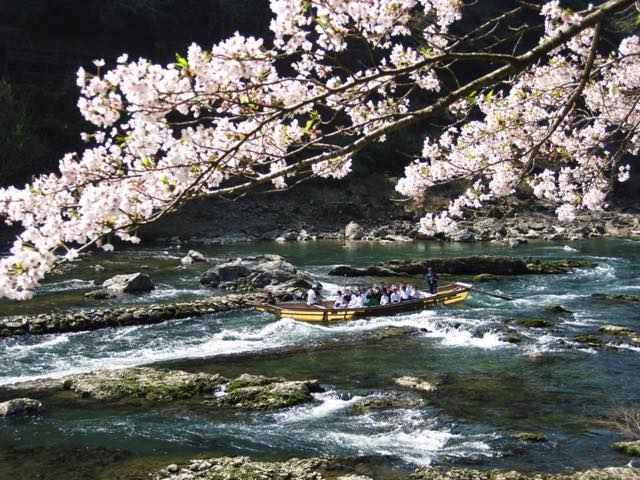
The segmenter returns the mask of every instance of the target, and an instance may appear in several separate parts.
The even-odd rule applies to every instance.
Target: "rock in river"
[[[364,237],[366,233],[363,227],[361,227],[357,222],[351,222],[345,226],[345,238],[348,240],[359,240]]]
[[[324,388],[316,380],[298,381],[288,381],[282,378],[259,376],[244,374],[229,384],[227,388],[227,393],[218,400],[220,405],[256,410],[272,410],[292,406],[312,400],[312,393],[323,392]]]
[[[533,473],[512,471],[486,470],[479,470],[461,467],[429,467],[418,469],[409,477],[413,480],[640,480],[640,474],[635,468],[621,467],[598,468],[574,473],[559,473],[537,472]]]
[[[152,401],[162,401],[191,398],[204,394],[211,394],[226,380],[218,374],[192,373],[176,370],[162,370],[145,367],[135,367],[118,370],[107,370],[69,376],[63,380],[63,387],[78,393],[82,396],[102,400],[119,400],[125,398],[141,398]]]
[[[139,272],[128,275],[117,275],[105,281],[102,286],[110,291],[128,293],[138,293],[147,292],[155,289],[155,286],[148,275]]]
[[[437,390],[438,386],[438,382],[430,379],[419,378],[419,377],[404,376],[395,380],[395,383],[401,386],[410,388],[416,390],[427,392],[433,391]]]
[[[475,256],[452,258],[436,258],[416,261],[412,260],[395,260],[378,264],[363,268],[359,268],[343,265],[335,267],[329,271],[329,275],[348,276],[379,276],[412,275],[424,274],[430,265],[438,273],[465,275],[483,274],[502,275],[537,274],[551,274],[566,273],[575,268],[591,268],[596,266],[594,262],[583,260],[568,260],[546,261],[529,258],[524,259],[506,256],[497,256],[482,255]]]
[[[31,415],[39,413],[42,408],[41,402],[37,400],[26,398],[19,398],[0,403],[0,417],[4,417],[18,415]]]
[[[202,276],[200,283],[209,287],[216,287],[226,285],[237,287],[241,284],[252,288],[260,288],[300,279],[305,277],[297,272],[296,267],[285,261],[283,257],[276,255],[260,255],[257,256],[233,259],[222,259]]]
[[[180,467],[174,464],[170,465],[154,476],[152,480],[234,480],[238,479],[257,480],[321,480],[325,478],[336,478],[323,476],[323,472],[327,470],[333,461],[331,457],[325,457],[305,459],[294,458],[284,462],[268,462],[254,461],[247,457],[216,457],[212,458],[192,460],[188,465]]]

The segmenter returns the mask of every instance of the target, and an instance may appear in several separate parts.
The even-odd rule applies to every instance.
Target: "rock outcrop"
[[[634,440],[636,441],[617,442],[612,444],[612,448],[616,450],[620,451],[630,456],[640,457],[640,440]]]
[[[263,295],[259,293],[247,293],[243,294],[232,294],[193,301],[161,304],[153,304],[114,308],[90,309],[34,315],[15,316],[0,318],[0,338],[26,334],[43,334],[85,331],[111,327],[150,324],[171,320],[246,308],[259,301],[263,301]]]
[[[237,479],[274,480],[321,480],[327,478],[323,474],[333,463],[333,459],[329,457],[302,459],[293,458],[285,462],[266,462],[254,461],[247,457],[215,457],[202,460],[192,460],[188,465],[180,466],[173,464],[167,467],[154,476],[152,480],[233,480]]]
[[[288,381],[282,378],[276,377],[257,376],[248,374],[244,374],[227,385],[226,393],[217,401],[220,405],[253,410],[273,410],[292,406],[312,400],[312,393],[324,392],[324,388],[316,380],[298,381]]]
[[[623,467],[598,468],[569,474],[541,472],[531,473],[512,471],[488,470],[481,470],[459,467],[448,468],[446,467],[440,467],[434,468],[428,467],[418,469],[409,477],[413,480],[640,480],[640,473],[636,468]]]
[[[40,401],[28,398],[18,398],[0,403],[0,417],[4,417],[22,415],[31,415],[38,414],[42,409],[42,404]]]
[[[109,291],[121,293],[142,293],[154,290],[155,286],[148,275],[139,272],[134,274],[124,275],[117,275],[103,282],[102,286]]]
[[[545,261],[529,258],[524,259],[505,256],[482,256],[461,257],[445,259],[437,258],[417,261],[409,260],[397,260],[381,263],[367,267],[361,268],[344,265],[334,267],[329,271],[329,275],[344,276],[388,276],[424,274],[430,265],[438,273],[448,274],[465,275],[487,274],[496,275],[547,274],[555,274],[566,273],[576,268],[593,268],[597,264],[586,260],[567,260]]]
[[[215,259],[216,264],[203,275],[200,280],[200,284],[213,288],[225,288],[249,290],[289,282],[308,280],[306,276],[299,273],[294,265],[286,262],[282,256],[268,254],[251,257],[232,259]]]
[[[397,385],[415,390],[426,392],[431,392],[437,390],[439,382],[437,380],[408,376],[404,376],[394,380]]]
[[[64,388],[72,391],[86,398],[91,398],[99,400],[120,400],[126,398],[140,398],[151,401],[168,401],[178,399],[188,399],[207,394],[213,394],[218,387],[227,381],[218,374],[190,373],[178,370],[162,370],[145,367],[134,367],[120,370],[107,370],[68,376],[62,382]]]

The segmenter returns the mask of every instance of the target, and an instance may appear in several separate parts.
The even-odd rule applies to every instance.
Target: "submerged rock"
[[[499,279],[496,275],[485,273],[481,273],[483,274],[476,275],[472,278],[472,282],[475,283],[479,283],[490,282],[499,280]]]
[[[515,437],[521,440],[526,442],[541,443],[549,441],[547,437],[543,434],[536,432],[520,432],[515,434]]]
[[[244,374],[229,384],[226,392],[218,401],[218,405],[254,410],[273,410],[292,406],[313,400],[312,393],[323,392],[324,389],[317,380],[297,381],[288,381],[282,378],[259,376]]]
[[[427,392],[429,392],[437,390],[439,383],[437,380],[408,376],[404,376],[395,380],[395,383],[400,386],[407,387],[416,390]]]
[[[548,305],[544,307],[543,306],[543,310],[548,313],[561,314],[573,314],[574,312],[560,305]]]
[[[518,325],[529,328],[547,328],[552,327],[556,324],[553,321],[544,319],[517,319],[512,321]]]
[[[155,289],[155,286],[148,275],[139,272],[128,275],[117,275],[105,281],[102,286],[107,289],[115,292],[132,293],[141,293],[151,291]]]
[[[362,414],[379,410],[392,409],[396,409],[400,408],[404,409],[417,407],[421,402],[420,398],[400,397],[369,397],[358,401],[353,406],[354,411]]]
[[[84,294],[84,297],[99,300],[101,300],[117,298],[119,296],[115,292],[106,288],[100,288],[102,289],[93,290],[88,292]]]
[[[162,370],[145,367],[135,367],[118,370],[107,370],[69,376],[63,380],[63,387],[86,397],[102,400],[118,400],[126,398],[141,398],[152,401],[163,401],[192,398],[205,394],[212,394],[219,386],[225,382],[224,378],[217,374],[191,373],[178,370]]]
[[[0,403],[0,417],[4,417],[18,415],[31,415],[38,414],[42,408],[42,404],[40,401],[28,398],[18,398]]]
[[[586,344],[593,347],[601,347],[603,343],[601,338],[595,335],[578,335],[573,337],[573,341],[581,343]]]
[[[595,299],[604,301],[623,302],[636,302],[640,301],[640,297],[635,296],[626,294],[612,294],[598,293],[594,293],[590,296]]]
[[[620,451],[626,454],[631,456],[640,457],[640,440],[633,441],[619,442],[614,443],[611,447],[616,450]]]
[[[624,336],[635,333],[634,330],[626,327],[611,325],[603,325],[598,329],[603,333],[614,336]]]

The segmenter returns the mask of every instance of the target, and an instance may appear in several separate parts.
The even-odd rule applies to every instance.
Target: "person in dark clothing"
[[[437,273],[433,272],[432,267],[428,267],[427,274],[426,272],[425,276],[426,285],[432,295],[437,293],[438,277]]]
[[[276,305],[276,299],[272,292],[268,292],[266,297],[265,302],[266,303],[270,305]]]

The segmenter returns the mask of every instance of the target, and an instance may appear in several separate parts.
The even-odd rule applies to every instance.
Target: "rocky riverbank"
[[[477,256],[450,258],[446,259],[436,258],[415,261],[411,260],[402,261],[394,260],[387,262],[383,262],[363,268],[353,267],[346,265],[336,266],[329,270],[329,275],[354,277],[359,276],[395,276],[424,274],[430,265],[437,273],[460,275],[477,275],[481,274],[502,275],[545,274],[563,274],[577,268],[593,268],[598,265],[594,262],[583,260],[570,260],[544,261],[531,258],[524,259],[512,257],[490,256]]]
[[[335,457],[324,456],[316,458],[300,459],[295,458],[284,462],[263,462],[251,460],[247,457],[217,457],[199,460],[192,460],[189,464],[183,465],[171,464],[152,477],[156,480],[222,480],[242,478],[268,480],[321,480],[325,479],[346,480],[373,480],[373,478],[359,473],[356,469],[355,461],[342,460]],[[513,471],[479,470],[468,468],[439,468],[421,468],[403,478],[414,480],[636,480],[640,479],[640,472],[636,469],[625,467],[593,469],[571,474],[539,473],[525,473]],[[402,478],[395,475],[394,478]]]

